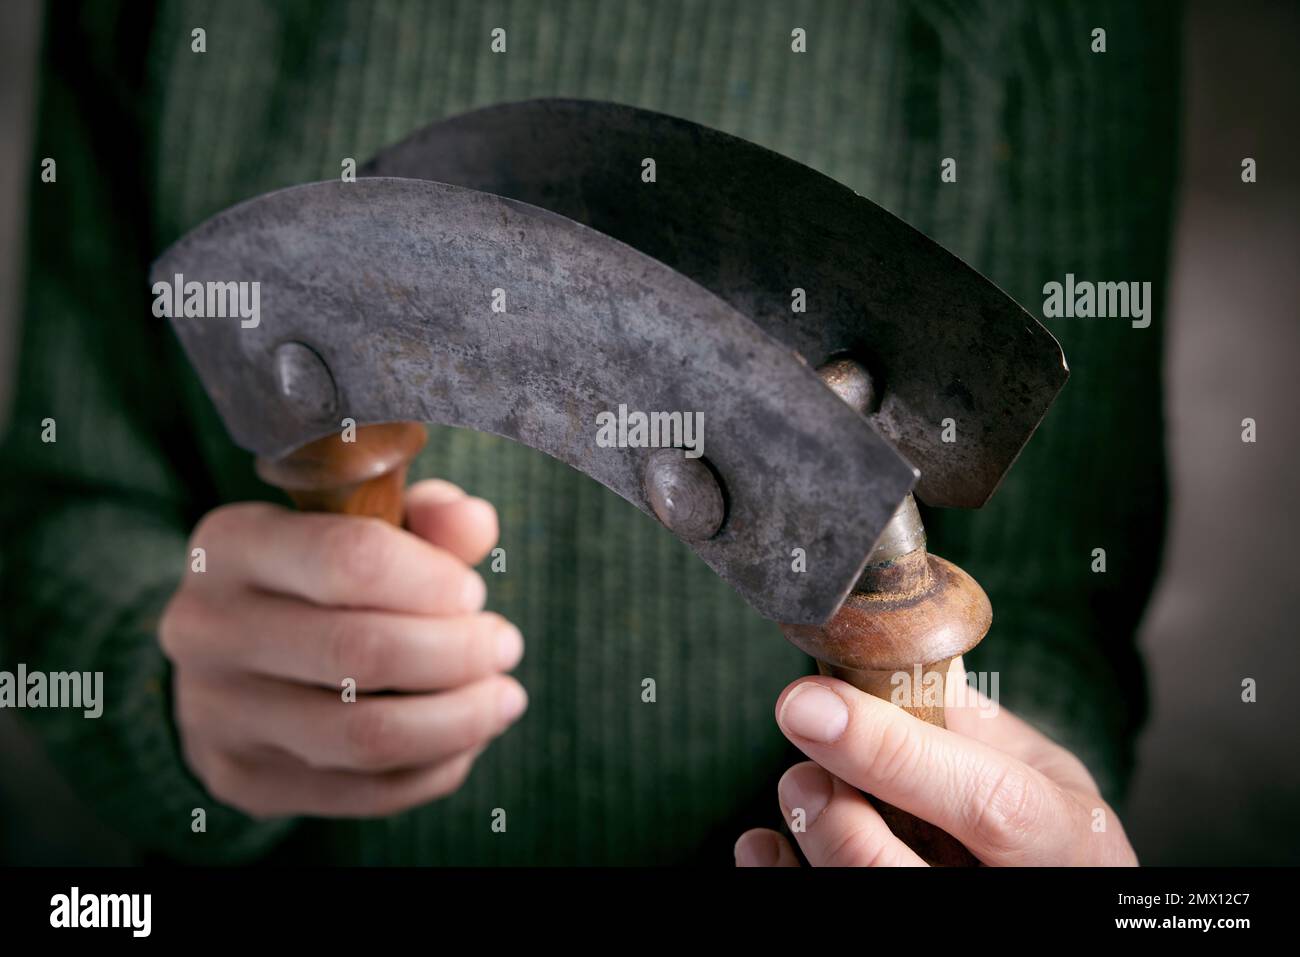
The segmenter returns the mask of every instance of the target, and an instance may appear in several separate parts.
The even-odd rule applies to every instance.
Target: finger
[[[293,598],[247,591],[238,601],[183,612],[182,621],[169,623],[169,650],[192,665],[257,674],[337,689],[346,677],[355,681],[357,690],[435,691],[458,687],[495,673],[511,670],[523,656],[523,639],[516,627],[498,614],[486,612],[448,617],[419,616],[345,609],[325,609]]]
[[[966,737],[981,741],[1038,769],[1059,784],[1078,791],[1097,792],[1096,784],[1085,765],[1070,752],[967,682],[964,666],[959,656],[953,662],[946,687],[945,723],[948,729]]]
[[[444,549],[470,566],[476,565],[486,557],[497,541],[499,532],[497,512],[494,507],[484,499],[469,496],[457,486],[441,480],[427,480],[412,485],[406,491],[406,524],[410,531],[434,545]]]
[[[362,695],[347,703],[339,693],[247,676],[226,686],[206,687],[191,702],[191,721],[210,730],[228,749],[245,752],[251,747],[276,747],[293,755],[313,768],[359,771],[380,771],[417,767],[439,762],[458,752],[487,743],[523,713],[528,699],[520,683],[507,676],[494,676],[444,693],[415,695]],[[209,709],[221,707],[220,721]]]
[[[259,819],[301,815],[329,817],[376,817],[394,814],[451,794],[463,785],[481,749],[470,749],[429,767],[374,773],[314,769],[284,756],[234,757],[225,756],[214,761],[206,783],[214,797]]]
[[[963,662],[960,656],[951,663],[945,687],[945,724],[950,730],[984,742],[1023,759],[1025,749],[1038,743],[1035,739],[1050,744],[1048,740],[968,682]]]
[[[893,834],[878,812],[860,792],[829,774],[814,762],[804,762],[789,769],[779,782],[778,794],[783,813],[808,861],[814,866],[927,867],[924,861]]]
[[[1027,743],[1026,729],[1031,732],[1031,738],[1042,736],[1014,717],[997,702],[989,698],[968,681],[962,656],[958,656],[951,662],[945,686],[945,724],[949,729],[992,745],[1020,757],[1018,750]]]
[[[321,605],[365,608],[417,614],[459,614],[480,610],[487,590],[481,577],[456,557],[413,534],[373,518],[295,512],[275,506],[246,504],[210,512],[195,532],[194,541],[206,549],[208,573],[216,581],[239,580],[265,591],[292,595]]]
[[[1009,865],[1068,861],[1085,836],[1086,822],[1053,782],[1030,766],[990,746],[924,722],[894,706],[833,678],[815,677],[798,681],[784,691],[777,703],[778,723],[787,737],[817,763],[845,781],[952,834],[985,863]]]
[[[769,829],[758,828],[747,831],[740,836],[734,848],[735,866],[740,867],[800,867],[799,860],[786,838],[777,832]]]

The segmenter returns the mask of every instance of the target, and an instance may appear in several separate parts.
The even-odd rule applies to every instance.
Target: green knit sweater
[[[1157,309],[1150,329],[1115,320],[1052,321],[1074,376],[991,505],[976,513],[927,513],[931,548],[975,574],[993,599],[994,628],[967,666],[1000,674],[1001,699],[1082,756],[1113,800],[1121,794],[1145,700],[1134,634],[1158,564],[1165,492],[1160,373],[1163,294],[1174,170],[1177,13],[1159,4],[963,3],[753,2],[237,2],[213,2],[49,4],[30,195],[29,269],[16,409],[4,450],[3,668],[103,671],[106,707],[98,721],[68,709],[25,712],[75,787],[146,856],[193,861],[281,859],[376,863],[730,863],[730,845],[744,827],[778,823],[774,781],[793,758],[771,715],[778,691],[812,666],[662,527],[592,481],[536,452],[487,435],[437,428],[412,477],[444,476],[498,505],[508,569],[488,577],[491,606],[519,624],[529,645],[518,675],[532,696],[529,713],[482,755],[465,786],[453,796],[381,821],[253,821],[211,799],[183,764],[170,711],[170,674],[155,637],[157,615],[185,569],[187,532],[205,511],[225,501],[281,498],[254,478],[250,457],[232,445],[164,323],[150,316],[146,265],[164,246],[217,210],[270,189],[338,176],[345,156],[360,161],[430,121],[492,102],[548,95],[615,100],[675,114],[748,138],[821,170],[903,216],[1039,313],[1045,281],[1151,280]],[[957,183],[940,183],[942,158],[957,159]],[[208,832],[191,832],[191,809],[208,809]],[[507,29],[507,53],[489,51],[493,28]],[[1094,27],[1107,29],[1107,53],[1090,52]],[[57,181],[40,181],[41,158],[57,160]],[[806,30],[807,53],[791,52],[793,28]],[[657,681],[657,702],[641,701],[645,677]],[[1107,572],[1092,572],[1094,548],[1106,549]],[[194,29],[206,30],[206,53],[191,52]],[[507,810],[507,832],[492,830],[494,808]],[[57,442],[42,442],[44,419],[55,419]]]

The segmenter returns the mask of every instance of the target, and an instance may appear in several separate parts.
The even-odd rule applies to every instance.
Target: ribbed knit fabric
[[[375,863],[724,863],[741,828],[778,822],[774,783],[792,757],[771,716],[776,694],[811,665],[656,522],[566,466],[495,437],[437,428],[412,477],[442,475],[498,505],[507,572],[489,573],[490,606],[520,624],[529,648],[518,675],[532,696],[528,715],[485,752],[456,795],[387,820],[253,822],[209,798],[184,767],[170,713],[168,668],[154,637],[155,618],[185,568],[187,530],[219,502],[280,496],[254,479],[249,456],[232,446],[164,324],[149,315],[148,260],[212,212],[272,188],[338,176],[345,156],[359,161],[432,120],[493,102],[547,95],[611,99],[676,114],[748,138],[813,166],[890,208],[979,268],[1037,314],[1047,280],[1151,280],[1157,309],[1151,329],[1096,318],[1053,322],[1074,376],[992,504],[978,513],[927,513],[931,548],[974,573],[994,601],[994,629],[967,666],[1000,673],[1001,700],[1078,752],[1113,799],[1120,794],[1145,699],[1133,637],[1158,562],[1164,504],[1160,369],[1164,280],[1174,168],[1177,15],[1161,4],[958,3],[558,2],[210,2],[49,7],[36,157],[57,158],[57,184],[31,179],[31,246],[21,373],[12,430],[4,450],[4,668],[103,670],[107,711],[97,722],[68,711],[27,712],[74,785],[145,854],[189,861],[277,859]],[[208,833],[192,834],[190,810],[208,808]],[[1090,53],[1091,29],[1107,29],[1108,53]],[[958,182],[940,183],[942,158],[958,160]],[[489,52],[492,28],[507,29],[507,53]],[[808,53],[790,52],[792,28],[807,30]],[[191,30],[205,29],[207,53],[191,53]],[[1093,548],[1106,548],[1108,571],[1092,573]],[[57,443],[40,441],[45,418],[57,420]],[[640,700],[645,677],[657,681],[657,703]],[[494,808],[507,811],[506,833],[491,830]]]

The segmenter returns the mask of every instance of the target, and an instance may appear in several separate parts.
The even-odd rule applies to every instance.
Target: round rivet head
[[[704,541],[714,536],[722,526],[725,515],[724,497],[717,478],[702,458],[687,458],[681,449],[659,449],[648,458],[645,471],[645,490],[653,511],[660,521],[681,539],[689,542]]]
[[[277,347],[274,357],[277,384],[281,398],[305,421],[319,421],[332,417],[337,406],[337,389],[329,369],[319,355],[309,347],[299,342],[285,342]]]
[[[856,361],[847,357],[839,357],[829,361],[816,371],[824,383],[844,401],[861,414],[871,414],[879,400],[878,390],[866,368]]]

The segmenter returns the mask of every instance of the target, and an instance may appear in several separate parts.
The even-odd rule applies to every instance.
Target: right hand
[[[248,503],[219,507],[200,520],[189,545],[205,549],[206,571],[189,571],[161,617],[158,640],[174,667],[175,710],[186,762],[215,798],[258,819],[294,815],[361,817],[388,815],[447,795],[461,786],[479,752],[523,713],[528,699],[521,685],[506,674],[522,657],[523,641],[517,629],[496,613],[484,612],[485,582],[470,566],[482,560],[497,541],[497,516],[491,505],[445,482],[429,481],[410,486],[406,494],[407,531],[367,518],[296,512],[268,504]],[[343,701],[344,681],[355,680],[356,701]]]

